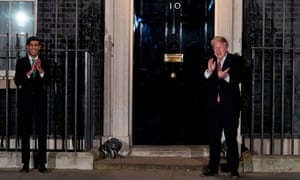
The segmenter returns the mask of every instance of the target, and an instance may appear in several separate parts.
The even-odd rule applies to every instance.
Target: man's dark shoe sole
[[[22,173],[29,173],[29,167],[24,167],[19,171]]]
[[[47,173],[48,171],[48,169],[44,166],[40,167],[39,167],[38,171],[39,169],[39,172],[43,173]]]
[[[204,171],[203,176],[215,176],[219,174],[215,171],[211,171],[209,170],[205,172]]]

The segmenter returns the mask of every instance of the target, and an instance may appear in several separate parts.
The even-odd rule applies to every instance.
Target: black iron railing
[[[95,84],[102,84],[98,78],[97,73],[101,73],[101,69],[95,66],[96,62],[93,53],[89,53],[86,49],[69,49],[67,44],[64,49],[49,49],[46,43],[42,52],[50,65],[51,78],[51,82],[48,88],[48,92],[47,96],[48,102],[47,110],[48,130],[48,142],[47,147],[49,151],[86,151],[100,146],[100,134],[99,129],[101,121],[98,117],[101,117],[99,103],[95,103],[94,99],[99,96],[99,87]],[[14,84],[14,65],[21,53],[25,54],[25,48],[17,47],[8,49],[0,49],[2,69],[0,69],[0,94],[1,98],[0,109],[0,122],[1,132],[0,130],[1,139],[0,150],[9,151],[19,150],[21,145],[19,129],[18,116],[17,105],[18,88]],[[33,129],[31,143],[31,148],[34,149],[37,147],[37,141],[34,126]],[[19,36],[17,35],[17,41]]]

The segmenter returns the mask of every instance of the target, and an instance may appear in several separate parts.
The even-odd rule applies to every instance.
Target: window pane
[[[26,35],[33,35],[35,32],[35,1],[0,1],[0,71],[8,68],[14,70],[15,68],[16,60],[18,57],[26,55],[25,48]]]
[[[13,17],[12,24],[12,33],[14,34],[19,33],[23,34],[27,33],[30,34],[34,34],[34,15],[35,13],[34,2],[13,2],[12,11],[12,19]]]
[[[16,60],[21,57],[26,56],[26,36],[19,36],[17,37],[13,37],[12,40],[12,44],[15,46],[11,48],[15,50],[11,51],[11,58],[9,62],[9,69],[15,70]]]
[[[8,33],[9,29],[9,23],[8,25],[9,15],[9,6],[8,2],[0,2],[0,34],[4,34]]]
[[[17,38],[15,37],[11,37],[12,42],[13,46],[12,44],[9,49],[7,45],[8,43],[8,38],[6,37],[0,37],[0,70],[4,70],[8,68],[8,69],[13,70],[15,69],[16,61],[17,58],[27,55],[26,54],[25,46],[26,38],[25,36],[22,36]],[[16,45],[19,44],[19,45],[17,48]]]
[[[0,70],[4,69],[5,67],[5,63],[7,60],[8,53],[7,53],[6,49],[8,48],[7,45],[8,41],[7,37],[0,37]]]

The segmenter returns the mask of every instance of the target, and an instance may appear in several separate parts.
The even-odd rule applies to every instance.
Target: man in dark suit
[[[207,109],[207,113],[209,129],[209,139],[210,157],[208,169],[204,174],[206,176],[212,176],[217,174],[218,172],[220,160],[221,144],[222,130],[224,132],[227,148],[227,161],[232,177],[239,177],[238,169],[239,163],[239,157],[237,139],[237,132],[241,106],[241,98],[239,85],[242,81],[243,77],[243,57],[228,53],[228,42],[225,37],[217,36],[212,39],[211,43],[214,53],[214,57],[209,59],[203,73],[207,90],[205,97],[205,106]]]
[[[40,172],[47,172],[47,168],[45,167],[46,159],[46,147],[47,125],[46,113],[47,109],[46,96],[46,88],[48,76],[49,75],[48,66],[47,62],[39,56],[39,53],[41,48],[41,44],[38,38],[33,36],[27,39],[26,46],[27,52],[27,56],[17,60],[16,67],[15,78],[14,80],[16,85],[20,88],[19,92],[18,103],[18,109],[20,121],[20,125],[22,136],[22,159],[23,167],[20,172],[29,172],[30,148],[30,136],[31,136],[33,121],[35,124],[35,131],[38,136],[38,167]]]

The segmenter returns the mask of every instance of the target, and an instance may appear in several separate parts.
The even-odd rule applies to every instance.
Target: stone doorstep
[[[140,145],[136,145],[138,146],[133,146],[130,152],[129,156],[138,157],[187,157],[191,158],[198,157],[208,157],[209,155],[209,150],[207,145],[197,145],[191,146],[193,145],[185,146],[181,145],[181,146],[172,145],[164,146],[154,146]]]
[[[209,159],[206,157],[195,157],[191,158],[187,157],[133,157],[127,156],[129,157],[123,157],[112,159],[111,158],[99,159],[94,163],[94,169],[102,170],[106,170],[129,169],[167,169],[191,171],[195,170],[206,171]],[[224,172],[228,172],[226,164],[226,160],[222,158],[220,168],[220,173]],[[241,170],[238,171],[242,172]]]
[[[94,164],[94,169],[102,170],[111,169],[173,169],[194,170],[203,170],[207,168],[208,160],[207,158],[196,158],[174,157],[132,157],[128,156],[130,157],[124,157],[112,159],[108,158],[96,160]]]
[[[193,170],[206,169],[208,162],[208,146],[194,145],[196,146],[188,146],[180,145],[182,146],[172,145],[155,146],[143,145],[137,145],[132,147],[130,153],[114,159],[108,158],[103,159],[99,159],[94,162],[94,168],[99,170],[112,169],[176,169]]]

